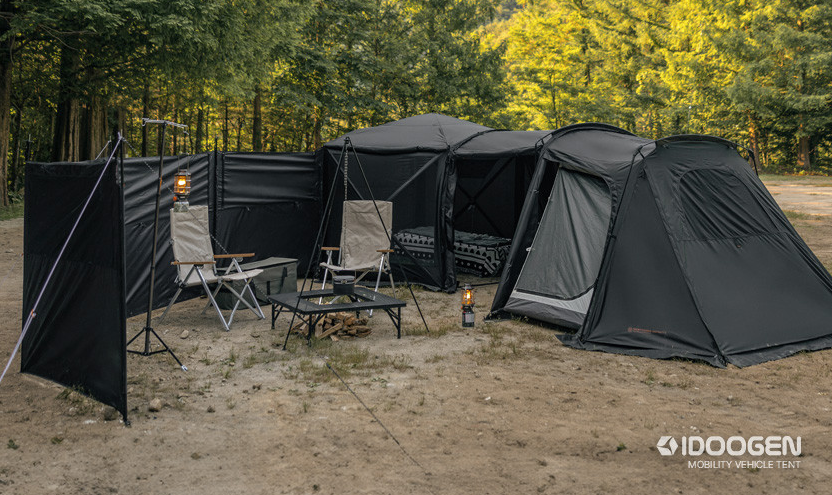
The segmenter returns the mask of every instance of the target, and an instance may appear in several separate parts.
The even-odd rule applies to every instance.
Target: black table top
[[[335,296],[333,289],[313,290],[303,292],[299,299],[299,292],[275,294],[267,297],[275,305],[287,308],[304,315],[309,314],[358,311],[362,310],[399,308],[407,306],[404,301],[356,285],[354,295],[359,300],[354,302],[331,304],[321,304],[308,300]]]

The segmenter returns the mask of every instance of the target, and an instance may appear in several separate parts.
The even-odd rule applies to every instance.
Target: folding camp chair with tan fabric
[[[325,269],[321,288],[324,289],[330,270],[334,274],[346,271],[356,272],[356,283],[371,272],[379,272],[374,290],[378,290],[382,273],[387,273],[390,279],[391,287],[395,288],[389,262],[390,246],[392,231],[392,203],[387,201],[350,200],[343,203],[342,231],[341,230],[340,248],[330,247],[321,248],[327,253],[327,261],[319,265]],[[339,251],[338,264],[333,264],[333,255],[334,251]]]
[[[208,206],[192,206],[186,211],[170,211],[171,239],[175,261],[173,263],[177,268],[177,280],[178,288],[159,321],[164,318],[184,288],[201,285],[209,301],[202,312],[213,306],[222,323],[225,330],[229,331],[235,313],[241,303],[254,313],[260,320],[265,318],[250,286],[251,279],[263,272],[259,269],[243,271],[238,262],[238,258],[254,256],[254,253],[214,255],[208,228]],[[215,299],[218,292],[224,286],[237,300],[227,320],[224,316]],[[230,259],[231,263],[223,272],[217,273],[216,262],[220,259]],[[231,286],[231,282],[243,282],[243,288],[239,293]],[[215,284],[217,288],[212,292],[209,286]],[[251,304],[245,299],[250,296]]]

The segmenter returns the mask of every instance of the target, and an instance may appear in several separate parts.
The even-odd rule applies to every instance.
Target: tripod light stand
[[[150,272],[148,306],[145,327],[127,342],[127,347],[140,336],[144,334],[144,348],[140,351],[127,349],[127,352],[144,356],[148,356],[166,352],[170,354],[184,372],[188,370],[152,327],[151,318],[153,307],[158,234],[160,202],[162,189],[164,160],[164,143],[167,126],[182,128],[188,128],[184,125],[165,120],[154,120],[143,118],[142,125],[157,124],[162,126],[160,139],[161,147],[159,162],[159,171],[155,204],[154,228],[152,254],[150,260]],[[164,348],[156,350],[151,350],[150,338],[152,334]]]

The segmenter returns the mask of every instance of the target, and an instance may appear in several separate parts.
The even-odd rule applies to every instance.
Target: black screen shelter
[[[418,254],[401,244],[392,259],[393,270],[406,270],[408,279],[436,289],[454,291],[456,287],[454,240],[456,231],[508,238],[515,228],[534,167],[536,150],[549,131],[501,131],[439,114],[425,114],[351,132],[325,144],[318,156],[328,189],[336,173],[334,201],[327,229],[326,245],[337,246],[344,198],[343,173],[345,140],[349,139],[347,166],[347,199],[374,199],[393,202],[393,236],[403,232],[418,232],[430,241],[429,253]],[[356,161],[360,163],[370,188],[366,186]]]
[[[606,126],[581,125],[558,131],[547,144],[537,171],[556,169],[549,200],[541,213],[531,191],[512,249],[511,269],[505,270],[492,309],[492,316],[504,312],[519,314],[577,329],[577,333],[560,336],[567,346],[657,358],[681,357],[705,361],[716,366],[747,366],[793,354],[832,346],[832,278],[801,239],[733,143],[709,136],[678,136],[650,142]]]

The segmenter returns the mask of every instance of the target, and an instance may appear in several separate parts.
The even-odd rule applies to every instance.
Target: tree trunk
[[[61,50],[59,85],[56,120],[53,137],[52,156],[52,162],[65,161],[78,161],[80,157],[80,119],[81,113],[80,102],[77,96],[78,76],[80,65],[80,58],[77,50],[67,46]]]
[[[262,90],[259,84],[255,90],[255,95],[253,103],[253,118],[252,141],[252,147],[254,152],[260,152],[263,150],[262,129]]]
[[[11,53],[14,47],[14,37],[10,36],[0,43],[0,206],[9,206],[7,171],[8,165],[8,147],[10,128],[10,120],[12,69],[12,60]],[[3,0],[0,4],[0,19],[0,35],[6,36],[10,28],[8,20],[12,14],[13,8],[11,0]]]
[[[323,112],[323,110],[319,110],[315,120],[313,132],[313,150],[316,150],[322,147],[323,142],[322,141]]]
[[[123,107],[117,107],[115,110],[114,127],[108,130],[109,132],[114,144],[117,142],[119,133],[126,138],[127,134],[126,130],[128,119],[128,111]]]
[[[224,104],[224,121],[222,131],[223,147],[223,151],[228,151],[229,135],[229,110],[227,100]]]
[[[170,156],[176,156],[180,150],[178,148],[179,144],[177,128],[172,128],[171,137],[171,151]],[[173,118],[173,122],[180,123],[179,120],[178,106],[176,104],[176,99],[174,99]]]
[[[798,138],[798,144],[797,163],[798,167],[807,171],[811,169],[811,145],[810,147],[811,140],[809,136],[802,136]]]
[[[758,130],[754,120],[750,118],[749,133],[750,142],[751,146],[751,157],[753,161],[753,165],[760,166],[760,139]]]
[[[245,123],[245,118],[246,108],[244,104],[242,111],[240,115],[237,119],[237,127],[236,132],[237,130],[236,143],[236,151],[238,152],[242,151],[242,129]]]
[[[97,95],[92,95],[82,112],[80,136],[81,135],[79,156],[81,160],[92,159],[97,157],[105,146],[109,138],[108,134],[106,105],[102,102],[102,98]]]
[[[142,100],[142,118],[149,118],[150,91],[148,83],[145,83]],[[149,131],[147,125],[142,125],[141,130],[142,139],[141,150],[141,157],[148,157],[149,139]]]
[[[195,138],[196,141],[195,146],[195,153],[198,154],[202,152],[203,138],[203,132],[204,111],[200,103],[197,113],[196,135]]]
[[[21,174],[20,151],[22,111],[20,108],[16,108],[15,111],[14,124],[13,122],[14,128],[12,135],[13,145],[12,160],[9,170],[8,182],[11,191],[16,191],[19,189],[19,185]]]

